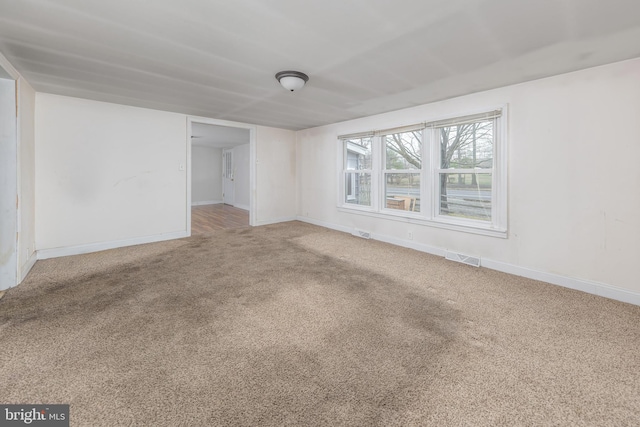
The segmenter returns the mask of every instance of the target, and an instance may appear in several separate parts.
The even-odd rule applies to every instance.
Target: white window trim
[[[364,132],[351,135],[372,135],[372,169],[358,172],[371,173],[371,207],[345,203],[345,172],[346,150],[344,142],[345,137],[338,136],[338,145],[339,185],[337,210],[341,212],[415,224],[494,237],[507,238],[507,169],[508,123],[508,104],[494,108],[480,109],[459,114],[453,114],[428,120],[425,122],[440,122],[474,115],[489,114],[496,110],[501,110],[501,116],[497,118],[494,133],[494,166],[489,169],[465,169],[462,173],[492,173],[492,221],[486,221],[453,217],[439,214],[439,192],[440,154],[439,139],[434,139],[435,129],[430,127],[425,129],[423,135],[423,168],[419,170],[393,170],[399,173],[420,173],[420,182],[421,212],[412,212],[386,208],[384,194],[385,185],[384,181],[386,169],[384,149],[381,135],[395,132],[399,130],[414,128],[421,125],[405,126],[373,132]]]

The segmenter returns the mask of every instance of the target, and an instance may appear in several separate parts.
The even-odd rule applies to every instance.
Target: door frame
[[[20,76],[13,66],[0,53],[0,78],[4,80],[5,89],[0,90],[0,96],[8,95],[12,99],[0,101],[4,103],[10,100],[8,109],[1,109],[0,125],[5,129],[4,133],[5,137],[1,140],[3,154],[0,158],[0,167],[5,175],[4,179],[0,179],[2,183],[0,194],[3,199],[0,204],[4,213],[0,222],[2,229],[0,233],[3,237],[0,247],[0,253],[5,254],[6,263],[0,265],[0,291],[8,289],[19,284],[22,278],[21,273],[19,254],[20,212],[20,152],[19,148],[20,132],[18,107],[19,97],[19,82]]]
[[[220,126],[240,128],[249,130],[249,142],[250,146],[249,165],[250,196],[249,225],[254,227],[256,219],[257,204],[256,201],[257,175],[256,166],[257,162],[256,139],[257,126],[238,122],[229,121],[193,116],[187,116],[187,124],[186,147],[187,145],[186,172],[187,176],[186,183],[186,225],[187,235],[191,237],[191,207],[192,193],[191,183],[192,127],[193,123],[207,124]]]

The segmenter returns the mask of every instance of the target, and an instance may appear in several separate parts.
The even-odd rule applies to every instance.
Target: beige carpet
[[[0,299],[0,403],[71,403],[71,423],[76,426],[152,425],[162,426],[257,425],[431,425],[435,426],[460,425],[638,425],[640,418],[640,307],[625,304],[481,268],[468,267],[433,256],[308,225],[296,222],[248,229],[220,231],[205,236],[38,262],[25,282]]]

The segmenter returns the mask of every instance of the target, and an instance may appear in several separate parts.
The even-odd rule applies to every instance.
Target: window
[[[473,219],[484,221],[492,221],[492,187],[494,135],[494,120],[481,120],[473,122],[439,127],[435,128],[438,139],[439,151],[439,167],[436,171],[435,179],[439,184],[438,192],[439,196],[438,214],[453,217]]]
[[[372,206],[371,194],[372,176],[372,137],[346,139],[343,144],[344,152],[344,202],[348,204],[367,206]]]
[[[489,235],[506,236],[506,154],[502,109],[489,112],[399,128],[340,137],[340,145],[343,157],[343,175],[340,207],[352,211],[356,209],[365,214],[396,219],[408,218],[412,221],[460,230],[467,230]]]
[[[422,130],[411,131],[382,135],[385,156],[383,176],[384,176],[384,192],[385,208],[416,212],[420,212],[420,189],[422,166]]]

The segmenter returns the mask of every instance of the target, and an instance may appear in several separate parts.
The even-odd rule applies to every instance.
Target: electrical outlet
[[[409,240],[413,240],[413,233],[412,231],[408,231],[408,238]]]

